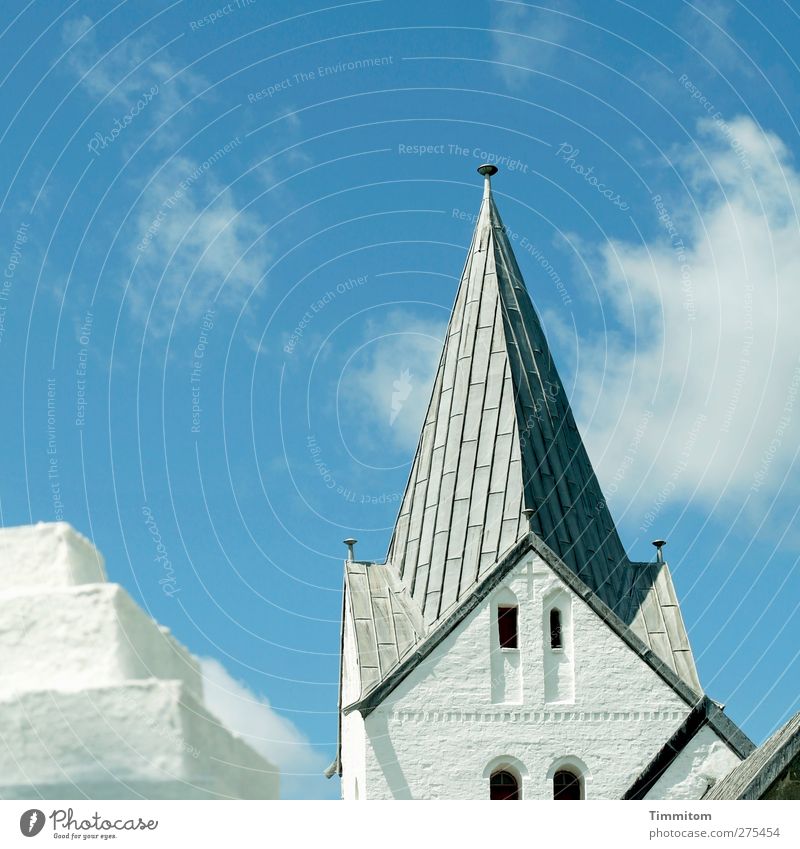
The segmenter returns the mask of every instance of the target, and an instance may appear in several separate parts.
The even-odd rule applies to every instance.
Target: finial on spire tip
[[[491,183],[490,178],[499,171],[496,166],[489,164],[483,164],[476,169],[484,178],[484,186],[483,197],[484,201],[488,200],[491,195]]]

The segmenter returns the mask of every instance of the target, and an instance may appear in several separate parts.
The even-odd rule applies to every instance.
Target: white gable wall
[[[523,798],[552,798],[552,774],[562,763],[578,768],[586,779],[586,798],[619,798],[685,718],[690,707],[533,553],[527,553],[495,592],[483,602],[366,718],[360,742],[356,722],[348,722],[353,734],[343,733],[344,797],[352,799],[347,762],[360,761],[363,742],[364,780],[358,779],[361,798],[488,798],[488,774],[500,763],[509,763],[522,777]],[[507,670],[509,665],[493,663],[492,653],[498,651],[496,636],[496,598],[507,599],[512,592],[519,602],[521,697],[510,703],[493,703],[492,695],[517,689],[492,687],[492,670]],[[574,697],[563,699],[572,692],[570,684],[547,689],[561,701],[546,701],[544,672],[549,630],[543,622],[552,598],[569,599],[571,608],[563,618],[572,632],[566,637],[567,671],[574,676]]]
[[[365,785],[366,745],[366,734],[363,720],[359,712],[353,712],[341,718],[341,757],[342,773],[341,792],[344,799],[356,799],[362,797],[362,789]],[[348,604],[344,617],[344,626],[342,660],[342,704],[347,705],[358,699],[361,689],[356,642],[351,611]]]
[[[707,724],[699,730],[679,754],[645,797],[649,799],[700,799],[709,787],[726,775],[741,762],[741,758],[733,752]]]

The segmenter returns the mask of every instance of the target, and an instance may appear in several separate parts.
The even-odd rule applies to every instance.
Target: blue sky
[[[703,684],[758,743],[798,708],[800,601],[797,450],[800,409],[798,162],[800,9],[796,3],[716,2],[383,2],[29,2],[5,4],[2,50],[0,373],[2,387],[0,519],[5,526],[63,518],[97,542],[110,574],[198,656],[217,686],[216,708],[284,766],[290,795],[337,795],[335,784],[316,777],[335,750],[342,538],[356,536],[359,557],[381,559],[385,553],[481,195],[476,166],[489,157],[501,164],[494,191],[620,532],[634,560],[652,557],[651,539],[663,536]]]

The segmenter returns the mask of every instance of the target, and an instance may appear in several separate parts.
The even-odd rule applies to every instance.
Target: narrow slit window
[[[551,649],[563,649],[563,641],[561,617],[560,611],[556,608],[550,610],[550,643]]]
[[[492,775],[490,781],[490,800],[520,800],[519,784],[515,775],[507,770],[499,770]]]
[[[518,608],[515,606],[500,606],[498,609],[498,621],[499,643],[501,648],[514,649],[518,649]]]

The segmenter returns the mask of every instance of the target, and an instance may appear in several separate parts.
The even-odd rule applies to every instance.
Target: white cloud
[[[740,48],[731,22],[736,10],[736,5],[720,0],[694,0],[692,3],[683,8],[678,20],[677,32],[690,44],[694,46],[697,52],[691,51],[692,61],[706,60],[719,73],[731,72],[739,76],[753,74],[753,67],[746,57],[744,50]]]
[[[240,138],[233,133],[200,154],[172,153],[185,141],[188,113],[180,110],[208,87],[206,81],[195,72],[181,70],[181,65],[146,34],[131,35],[116,45],[106,43],[91,18],[84,16],[67,21],[62,30],[62,39],[69,48],[66,64],[89,96],[109,109],[96,111],[87,126],[87,141],[93,133],[104,140],[95,154],[126,159],[148,135],[148,154],[138,153],[137,165],[148,170],[146,177],[132,171],[128,183],[137,196],[145,185],[127,224],[128,258],[137,268],[128,286],[128,270],[120,283],[129,287],[125,298],[139,319],[149,314],[150,328],[156,335],[167,332],[180,302],[179,320],[196,322],[214,300],[239,306],[259,282],[268,262],[268,252],[261,236],[266,226],[254,210],[243,206],[224,176],[232,170],[224,161],[230,155],[238,162],[244,161]],[[156,89],[150,100],[141,96]],[[213,92],[202,95],[205,105]],[[232,172],[241,173],[241,163]],[[180,112],[178,120],[168,120]]]
[[[203,676],[205,704],[225,725],[271,762],[280,768],[281,798],[317,798],[338,797],[338,786],[334,779],[326,779],[322,774],[331,759],[314,747],[292,722],[275,711],[266,698],[255,695],[247,686],[235,680],[217,660],[210,658],[201,658],[201,668]]]
[[[138,261],[128,298],[138,315],[145,315],[153,302],[158,304],[149,318],[156,332],[165,330],[171,322],[185,286],[180,312],[182,319],[196,320],[207,309],[218,294],[220,302],[240,304],[259,282],[266,268],[268,253],[262,236],[265,226],[254,211],[240,207],[232,189],[216,178],[214,171],[220,159],[208,165],[219,151],[214,151],[203,163],[184,157],[173,157],[152,182],[138,204],[129,252],[131,263]],[[192,182],[184,191],[181,187],[188,180]],[[228,155],[236,155],[237,148],[233,147]]]
[[[673,152],[673,162],[690,185],[692,197],[662,200],[662,209],[653,204],[653,215],[665,215],[663,235],[648,244],[609,243],[598,251],[599,284],[619,330],[581,343],[576,410],[584,425],[591,455],[607,491],[617,491],[618,510],[625,498],[635,498],[635,514],[659,513],[662,503],[695,495],[709,506],[722,496],[760,506],[780,488],[800,437],[800,367],[797,318],[800,312],[800,231],[795,203],[800,199],[800,176],[781,141],[742,116],[725,125],[708,120],[699,123],[698,148],[688,147]]]
[[[62,42],[68,51],[65,58],[66,65],[90,97],[120,111],[117,117],[122,118],[127,110],[155,85],[158,91],[144,111],[151,117],[151,125],[160,127],[156,142],[164,147],[172,144],[177,137],[177,130],[171,130],[169,125],[160,126],[190,100],[207,88],[207,81],[194,71],[184,71],[171,57],[168,49],[146,34],[138,33],[126,37],[118,43],[104,42],[98,26],[90,17],[84,15],[66,21],[62,28]],[[96,116],[97,128],[105,133],[106,125]],[[214,96],[209,92],[205,97]]]
[[[387,444],[405,452],[415,448],[419,438],[441,350],[447,321],[426,319],[398,310],[378,322],[367,323],[361,344],[343,376],[340,391],[347,400],[346,408],[367,444],[382,452]]]
[[[524,81],[531,76],[525,69],[543,70],[557,60],[564,52],[559,45],[564,44],[569,33],[571,20],[567,15],[572,9],[572,3],[565,0],[554,0],[548,8],[533,8],[524,4],[507,2],[494,2],[493,32],[494,60],[509,66],[498,70],[506,83],[512,86]]]

